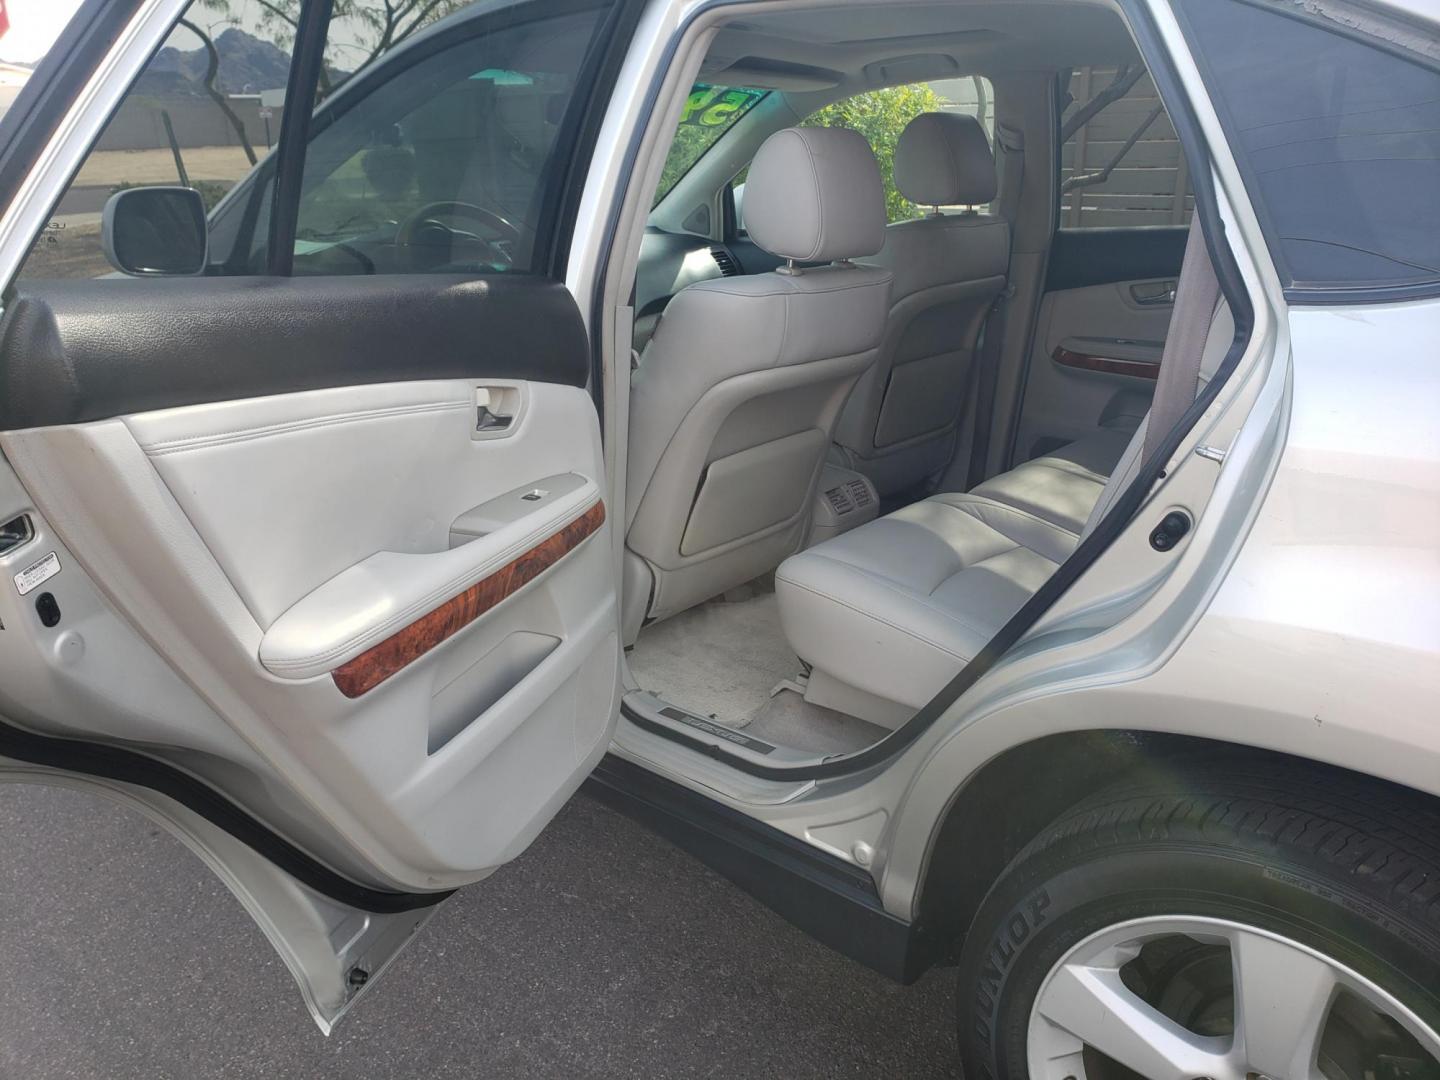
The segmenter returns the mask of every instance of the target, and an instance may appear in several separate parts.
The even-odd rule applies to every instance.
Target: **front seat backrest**
[[[884,239],[885,210],[878,164],[862,136],[842,129],[794,128],[775,133],[762,145],[748,172],[745,216],[750,238],[768,252],[791,261],[774,272],[706,281],[681,290],[670,302],[632,380],[627,480],[626,637],[632,639],[642,615],[663,618],[768,571],[801,546],[836,417],[857,376],[874,362],[889,306],[890,272],[847,262],[878,251]],[[827,262],[831,265],[801,269],[794,262]]]
[[[858,383],[837,425],[836,441],[847,464],[869,476],[883,496],[909,490],[948,465],[972,377],[976,345],[988,311],[1005,286],[1011,233],[1004,219],[974,212],[940,213],[940,206],[975,206],[988,203],[996,196],[996,172],[988,138],[973,116],[937,112],[918,115],[901,133],[894,156],[894,185],[909,200],[933,211],[922,217],[889,225],[881,252],[872,262],[893,270],[892,305],[878,363]]]

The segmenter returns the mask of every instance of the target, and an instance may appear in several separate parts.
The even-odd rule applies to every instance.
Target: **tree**
[[[468,6],[471,0],[333,0],[326,60],[320,73],[318,97],[324,99],[333,89],[337,73],[347,74],[360,70],[385,52],[430,24]],[[302,0],[257,0],[261,11],[260,21],[282,47],[292,43],[298,26]],[[229,0],[207,0],[208,3],[225,3]]]
[[[825,107],[803,121],[802,126],[839,127],[855,131],[867,139],[879,163],[884,187],[888,220],[892,222],[917,216],[918,208],[896,190],[893,179],[894,153],[899,136],[910,120],[924,112],[937,111],[943,107],[943,100],[925,83],[884,89],[860,94]]]
[[[218,51],[211,36],[192,21],[182,18],[179,23],[199,38],[206,53],[207,67],[202,79],[202,87],[205,93],[220,110],[236,134],[251,166],[257,164],[257,156],[249,139],[243,122],[230,105],[225,96],[218,88],[217,81],[220,59]]]

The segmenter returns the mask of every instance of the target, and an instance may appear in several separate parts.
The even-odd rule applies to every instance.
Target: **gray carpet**
[[[641,688],[658,694],[671,702],[771,742],[821,754],[841,753],[866,747],[885,735],[886,729],[805,702],[799,694],[785,690],[771,698],[770,691],[782,680],[797,677],[803,667],[782,633],[773,585],[764,578],[732,592],[645,628],[627,655],[629,666]]]

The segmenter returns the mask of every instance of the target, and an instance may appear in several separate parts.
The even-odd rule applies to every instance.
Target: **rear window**
[[[1361,38],[1315,19],[1240,0],[1184,0],[1184,9],[1205,68],[1206,79],[1257,208],[1282,280],[1294,289],[1404,289],[1440,284],[1440,71],[1375,39]]]

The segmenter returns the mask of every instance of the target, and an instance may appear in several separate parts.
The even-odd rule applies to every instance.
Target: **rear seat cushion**
[[[1076,545],[1077,535],[1023,509],[971,495],[948,494],[918,502],[786,560],[777,571],[777,594],[784,633],[802,659],[870,694],[914,708],[921,706],[985,645],[998,628],[1038,589]]]
[[[1133,436],[1131,431],[1107,429],[1067,445],[1051,453],[1024,463],[977,486],[971,494],[991,499],[1025,510],[1076,534],[1081,532],[1104,487]]]

